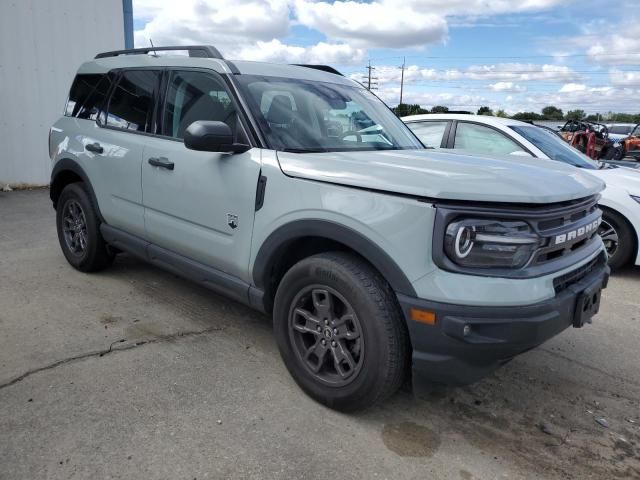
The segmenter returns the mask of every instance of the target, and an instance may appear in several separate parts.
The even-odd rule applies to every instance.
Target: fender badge
[[[238,217],[237,215],[228,213],[227,216],[227,222],[229,227],[235,230],[238,226]]]

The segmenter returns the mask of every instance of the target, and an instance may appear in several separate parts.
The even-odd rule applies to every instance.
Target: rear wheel
[[[57,202],[56,221],[59,241],[64,255],[68,262],[75,268],[84,272],[98,271],[108,266],[113,261],[113,254],[109,252],[99,229],[100,222],[89,196],[81,183],[71,183],[64,188]]]
[[[284,276],[277,291],[274,308],[274,330],[282,358],[290,373],[301,388],[314,399],[336,410],[351,411],[366,408],[387,398],[399,388],[408,366],[410,349],[407,331],[394,295],[389,286],[377,271],[357,256],[339,252],[316,255],[305,259],[293,266]]]
[[[630,226],[624,217],[617,212],[607,209],[603,209],[603,214],[601,223],[597,232],[601,236],[609,257],[608,261],[611,268],[616,269],[625,265],[630,261],[632,256],[635,251],[635,239]]]

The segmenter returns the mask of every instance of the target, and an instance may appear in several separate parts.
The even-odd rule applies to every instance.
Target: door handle
[[[94,143],[85,145],[85,149],[88,151],[95,153],[102,154],[104,150],[102,146],[97,142]]]
[[[156,167],[164,168],[170,170],[174,170],[174,163],[168,160],[168,158],[164,157],[152,157],[148,159],[148,163],[153,166],[158,166]]]

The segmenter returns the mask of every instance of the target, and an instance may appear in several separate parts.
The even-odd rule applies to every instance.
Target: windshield
[[[236,78],[252,113],[272,149],[297,152],[317,152],[340,151],[418,149],[424,148],[410,131],[379,99],[363,88],[332,83],[264,76],[240,75]]]
[[[616,134],[620,134],[627,135],[633,130],[634,126],[632,125],[613,125],[608,128],[609,132],[609,133]]]
[[[551,159],[569,164],[578,167],[588,169],[598,169],[598,164],[561,139],[558,135],[545,129],[534,126],[511,126],[509,127],[521,135],[534,145]]]

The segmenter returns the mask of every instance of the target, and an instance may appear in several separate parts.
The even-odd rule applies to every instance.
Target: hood
[[[615,167],[598,170],[589,170],[589,173],[601,179],[609,186],[620,188],[635,196],[640,196],[640,171],[636,169],[623,167]]]
[[[384,151],[301,153],[278,152],[277,156],[284,174],[295,177],[429,198],[456,200],[519,203],[549,203],[565,201],[597,194],[604,188],[604,183],[593,176],[586,175],[576,168],[552,161],[526,157],[498,158],[449,153],[431,150],[394,150]]]
[[[625,139],[629,137],[629,135],[627,134],[619,134],[609,133],[608,138],[612,141],[616,143],[618,143]]]

